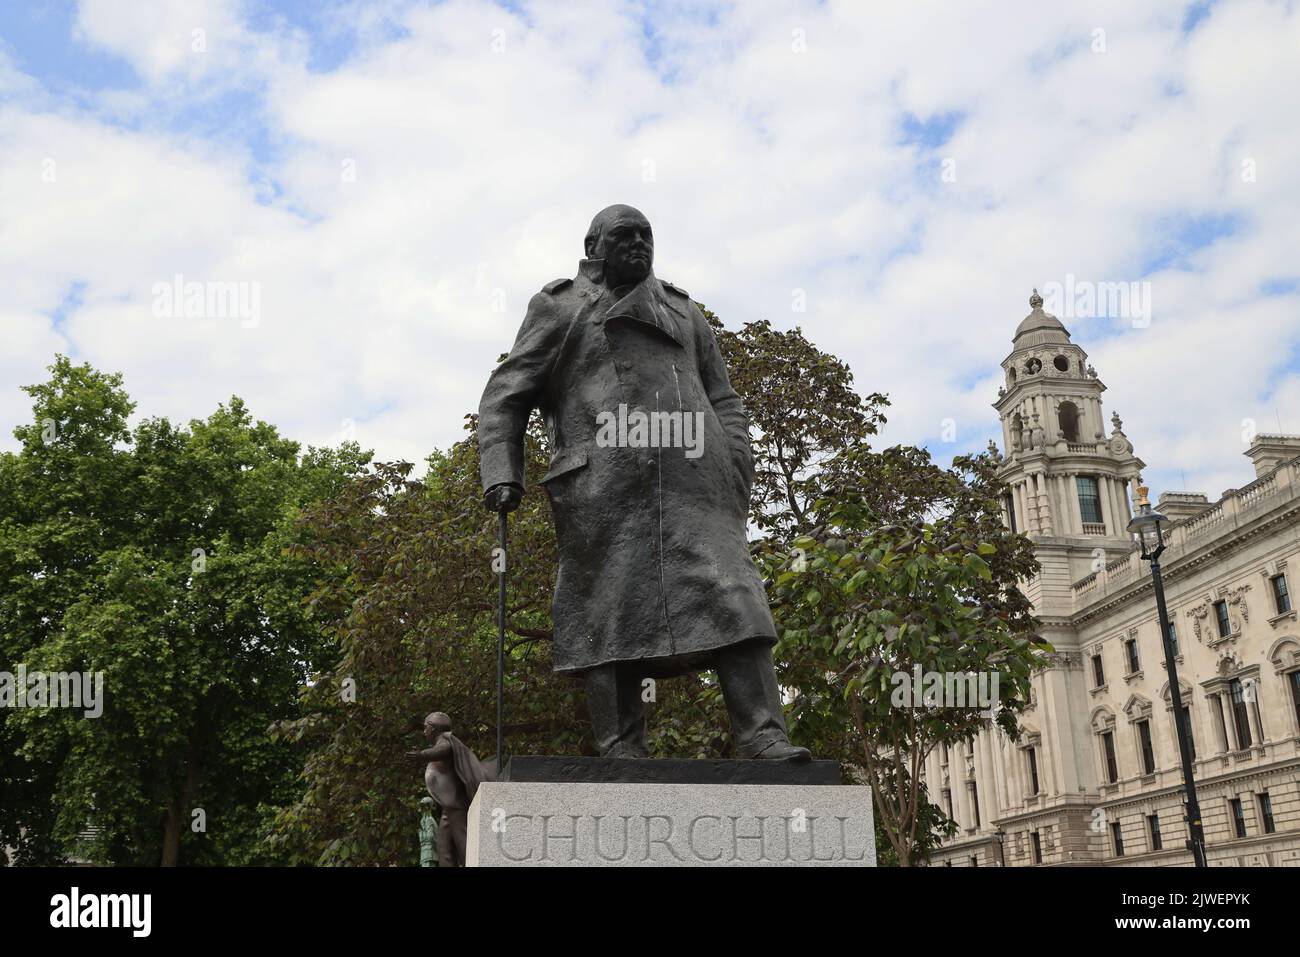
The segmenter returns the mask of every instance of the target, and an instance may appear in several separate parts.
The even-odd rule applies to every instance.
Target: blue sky
[[[608,202],[633,202],[652,216],[659,239],[657,270],[736,325],[759,317],[794,326],[852,364],[862,389],[893,397],[887,441],[926,443],[941,460],[1001,437],[991,403],[1030,288],[1054,282],[1148,282],[1153,308],[1149,325],[1121,316],[1062,317],[1099,372],[1155,487],[1219,493],[1252,477],[1243,452],[1251,430],[1300,432],[1300,275],[1292,252],[1299,205],[1300,134],[1287,122],[1300,88],[1300,17],[1291,3],[1072,3],[920,3],[878,8],[855,3],[613,3],[597,7],[551,2],[242,2],[235,0],[37,2],[0,7],[0,282],[0,331],[12,346],[0,360],[0,443],[28,411],[18,385],[38,380],[56,351],[122,372],[142,411],[186,420],[236,393],[290,435],[319,445],[352,435],[383,457],[414,459],[457,439],[494,357],[510,343],[529,295],[547,280],[573,273],[586,221]],[[174,278],[257,287],[258,321],[157,315],[155,287]]]

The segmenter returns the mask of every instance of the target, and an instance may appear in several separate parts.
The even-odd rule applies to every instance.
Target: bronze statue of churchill
[[[747,511],[753,471],[748,422],[710,326],[688,294],[653,274],[653,233],[645,216],[631,206],[615,205],[598,212],[585,237],[585,254],[575,278],[551,281],[531,299],[515,344],[487,382],[479,409],[478,432],[485,503],[494,511],[513,510],[524,493],[523,438],[530,412],[540,408],[551,442],[552,461],[542,482],[551,501],[558,543],[559,570],[553,604],[553,668],[585,680],[596,745],[604,757],[646,756],[642,680],[715,668],[728,709],[736,753],[741,757],[806,760],[810,753],[789,743],[771,656],[775,630],[761,579],[747,551]],[[622,425],[628,421],[664,425],[650,434]]]

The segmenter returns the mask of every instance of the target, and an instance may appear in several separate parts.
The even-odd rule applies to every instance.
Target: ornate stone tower
[[[1002,361],[1005,383],[994,406],[1001,418],[1005,456],[1000,474],[1011,490],[1004,503],[1006,525],[1030,536],[1036,545],[1042,572],[1024,586],[1046,628],[1072,613],[1070,585],[1131,551],[1131,537],[1124,531],[1131,515],[1127,487],[1143,466],[1123,432],[1118,414],[1111,417],[1111,434],[1106,434],[1101,394],[1106,388],[1060,320],[1044,311],[1036,289],[1030,299],[1031,311],[1015,330],[1012,352]]]

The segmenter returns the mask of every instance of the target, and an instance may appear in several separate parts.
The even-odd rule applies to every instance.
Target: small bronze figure
[[[451,722],[447,713],[433,712],[424,719],[424,733],[431,747],[406,753],[406,758],[426,763],[424,778],[429,794],[441,809],[442,815],[437,830],[438,867],[465,867],[468,819],[466,815],[481,782],[495,779],[495,768],[479,761],[472,751],[451,732]]]

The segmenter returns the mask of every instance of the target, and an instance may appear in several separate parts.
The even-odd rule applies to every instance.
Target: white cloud
[[[0,143],[0,277],[9,293],[0,330],[22,350],[0,368],[0,415],[17,420],[16,384],[38,380],[55,347],[124,373],[142,412],[188,419],[236,392],[289,435],[316,443],[336,440],[345,420],[381,457],[419,459],[458,438],[496,355],[508,348],[528,297],[546,280],[573,273],[588,219],[608,202],[633,202],[653,217],[660,274],[690,290],[732,325],[763,317],[806,333],[851,363],[860,387],[893,395],[887,441],[930,441],[939,457],[960,449],[937,442],[943,419],[957,420],[962,448],[978,448],[999,431],[990,404],[1030,287],[1069,275],[1100,281],[1136,280],[1179,222],[1209,215],[1231,220],[1237,232],[1151,277],[1156,312],[1147,330],[1103,320],[1066,320],[1098,369],[1156,488],[1186,482],[1213,495],[1251,477],[1238,434],[1246,417],[1299,431],[1296,294],[1260,298],[1260,283],[1295,275],[1292,234],[1299,210],[1300,131],[1286,121],[1300,85],[1300,17],[1281,3],[1218,4],[1189,37],[1180,33],[1185,4],[1095,3],[1085,14],[1042,4],[721,4],[710,17],[674,4],[653,17],[649,40],[636,5],[528,3],[520,15],[487,3],[341,5],[323,15],[334,30],[353,13],[366,19],[357,53],[332,73],[309,71],[307,37],[293,27],[257,32],[234,0],[152,5],[85,0],[77,24],[84,41],[128,59],[146,86],[101,98],[96,112],[35,102],[31,82],[0,60]],[[260,282],[261,324],[153,318],[149,289],[179,272],[192,279]],[[259,90],[271,151],[174,132],[160,119],[234,88]],[[937,149],[902,140],[907,116],[961,115],[952,140]],[[55,330],[49,317],[74,282],[84,283],[83,303]],[[58,182],[41,182],[41,161],[57,160]],[[939,180],[942,158],[956,161],[956,183]],[[793,289],[806,290],[808,312],[791,312]],[[206,29],[207,53],[191,51],[194,28]],[[1254,161],[1256,181],[1242,182],[1242,161]],[[1094,29],[1105,29],[1105,52],[1093,52]]]

